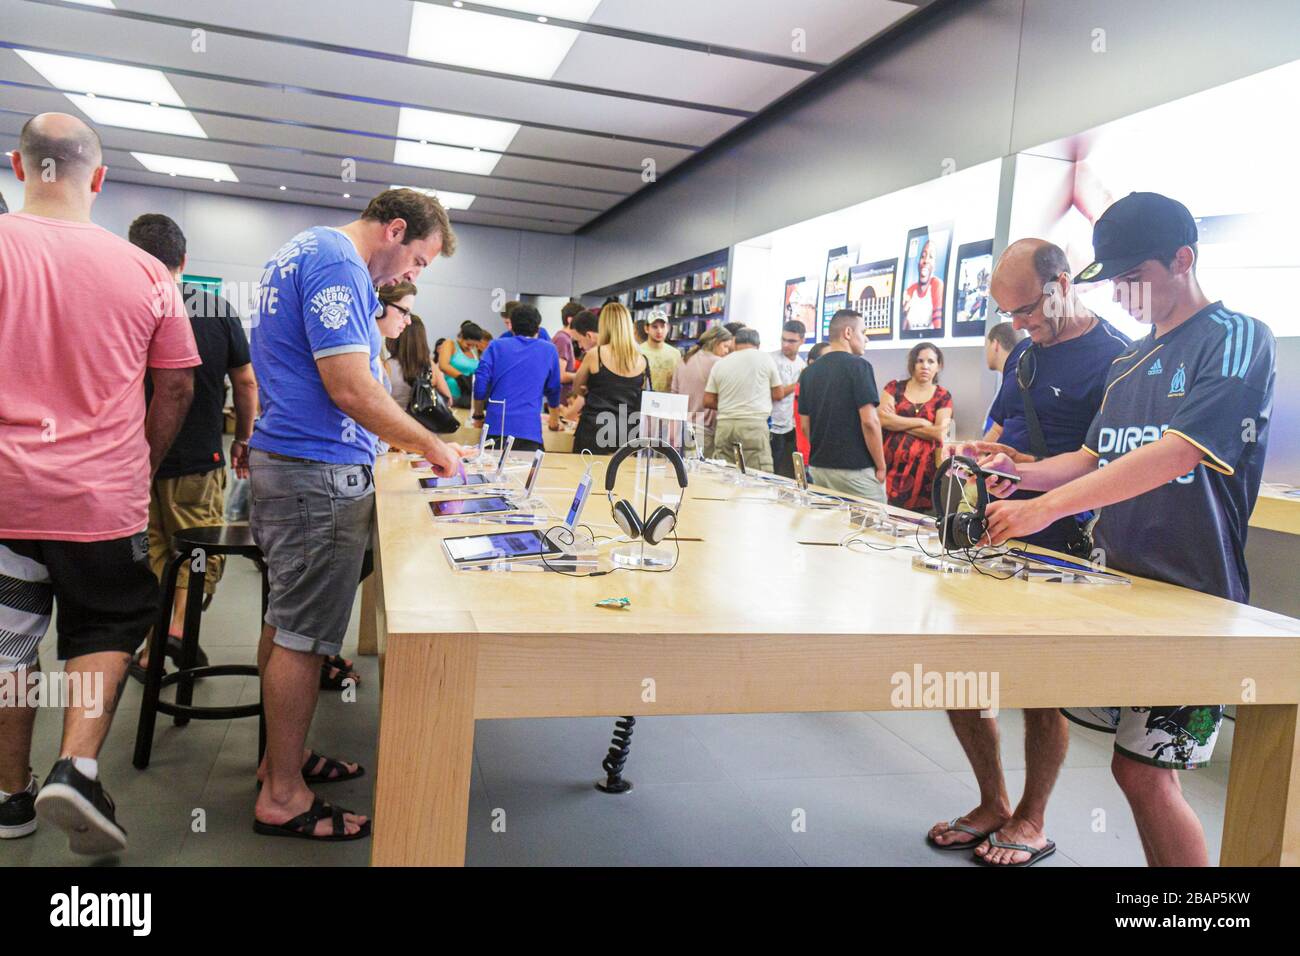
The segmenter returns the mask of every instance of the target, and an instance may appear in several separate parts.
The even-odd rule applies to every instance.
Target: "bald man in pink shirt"
[[[23,209],[0,217],[0,545],[0,692],[19,705],[0,707],[0,838],[22,837],[36,830],[38,818],[68,832],[71,851],[96,856],[123,850],[127,838],[98,774],[98,759],[126,673],[128,659],[155,621],[159,587],[147,561],[149,483],[187,413],[193,390],[193,367],[200,363],[191,328],[174,282],[161,262],[90,221],[90,208],[106,177],[98,135],[70,114],[47,113],[27,121],[10,160],[25,192]],[[58,608],[58,657],[65,661],[64,728],[59,756],[40,790],[28,767],[36,709],[29,690],[40,678],[38,652],[55,604]],[[155,389],[146,415],[143,390],[146,369]]]

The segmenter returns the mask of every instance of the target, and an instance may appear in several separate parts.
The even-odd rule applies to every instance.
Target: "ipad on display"
[[[459,516],[502,513],[518,510],[516,506],[501,496],[484,497],[432,501],[428,504],[436,518]]]
[[[480,474],[473,474],[465,476],[455,475],[447,477],[427,477],[418,479],[421,487],[425,489],[442,489],[487,484],[490,480],[488,476]]]
[[[442,543],[445,552],[455,567],[468,567],[491,563],[495,561],[521,558],[556,557],[563,554],[562,549],[537,530],[464,536],[444,539]]]
[[[1032,575],[1039,576],[1050,573],[1047,568],[1059,569],[1083,575],[1094,576],[1118,583],[1130,583],[1130,579],[1112,572],[1098,569],[1086,564],[1068,559],[1046,554],[1023,552],[1011,552],[1013,555],[1028,559],[1041,567],[1028,566],[1026,570]]]

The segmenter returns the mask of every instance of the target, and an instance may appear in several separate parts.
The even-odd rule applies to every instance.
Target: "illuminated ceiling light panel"
[[[404,107],[399,109],[397,136],[401,138],[395,144],[393,161],[399,164],[489,176],[501,158],[498,152],[485,152],[474,149],[501,151],[507,148],[520,128],[517,124]]]
[[[445,209],[452,210],[467,210],[476,197],[474,194],[470,194],[415,186],[404,186],[395,184],[390,187],[394,189],[404,188],[413,190],[437,198]]]
[[[227,182],[240,182],[230,165],[224,163],[138,152],[130,154],[147,169],[152,172]]]
[[[407,56],[450,65],[501,72],[537,79],[551,79],[579,35],[575,30],[537,22],[500,17],[490,14],[413,2]],[[586,22],[600,0],[501,0],[487,5],[533,14],[543,14],[564,19]]]
[[[67,2],[77,3],[83,5],[111,9],[116,9],[113,0],[67,0]]]
[[[15,49],[16,53],[53,86],[66,92],[67,98],[95,123],[206,139],[206,134],[164,74],[159,70],[99,62],[87,59]]]

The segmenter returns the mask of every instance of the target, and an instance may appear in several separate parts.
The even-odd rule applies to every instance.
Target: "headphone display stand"
[[[609,553],[610,560],[619,567],[657,569],[671,567],[677,558],[674,549],[649,544],[643,538],[613,547]],[[639,499],[641,515],[649,515],[650,487],[655,470],[653,465],[660,457],[647,448],[636,451],[636,483],[633,501]],[[669,506],[676,508],[680,502]]]

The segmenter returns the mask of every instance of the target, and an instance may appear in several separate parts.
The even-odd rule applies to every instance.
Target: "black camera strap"
[[[1030,453],[1040,459],[1047,458],[1049,454],[1044,435],[1031,394],[1030,389],[1021,372],[1021,365],[1033,350],[1034,346],[1030,345],[1021,356],[1016,371],[1017,382],[1024,409],[1030,446]],[[1036,355],[1032,360],[1036,363]]]

